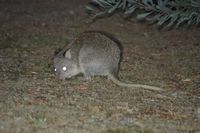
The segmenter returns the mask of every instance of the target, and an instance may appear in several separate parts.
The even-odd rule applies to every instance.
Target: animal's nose
[[[65,77],[61,76],[59,76],[57,77],[61,80],[65,80]]]

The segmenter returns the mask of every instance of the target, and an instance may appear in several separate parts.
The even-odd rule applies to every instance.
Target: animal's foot
[[[79,80],[84,81],[91,81],[91,77],[87,77],[85,76],[83,77],[78,77]]]
[[[84,75],[84,78],[87,80],[91,81],[92,80],[91,76],[87,75]]]

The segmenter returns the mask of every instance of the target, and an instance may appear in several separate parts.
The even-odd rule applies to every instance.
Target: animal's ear
[[[57,48],[54,52],[54,58],[61,50],[61,48]]]
[[[71,59],[71,50],[70,49],[65,52],[65,57]]]

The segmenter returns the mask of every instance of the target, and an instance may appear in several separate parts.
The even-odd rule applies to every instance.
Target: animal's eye
[[[65,71],[67,70],[67,67],[63,67],[62,70]]]
[[[55,67],[54,69],[55,73],[57,70]]]

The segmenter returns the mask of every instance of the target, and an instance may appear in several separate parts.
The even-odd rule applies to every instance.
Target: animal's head
[[[63,54],[61,55],[63,56],[55,56],[54,59],[54,71],[57,77],[61,78],[59,79],[71,78],[71,77],[76,75],[80,72],[79,71],[78,67],[77,62],[74,61],[71,54],[71,50],[70,49],[68,50]]]

